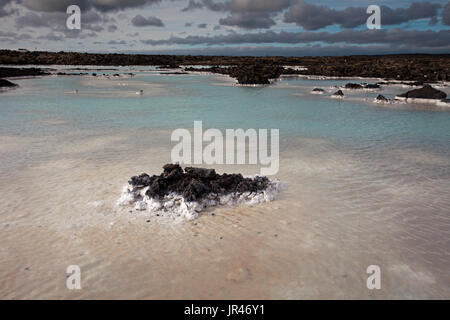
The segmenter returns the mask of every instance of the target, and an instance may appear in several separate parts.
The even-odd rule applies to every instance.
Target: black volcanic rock
[[[438,90],[434,88],[429,85],[425,85],[423,88],[411,90],[405,93],[399,95],[399,97],[404,98],[410,98],[429,99],[445,99],[447,96],[445,92]]]
[[[347,83],[345,86],[346,89],[362,89],[363,87],[362,85],[355,83]]]
[[[312,91],[312,92],[317,93],[323,93],[326,91],[324,89],[318,88],[314,88]]]
[[[392,79],[404,81],[412,81],[432,83],[438,81],[450,81],[450,54],[413,54],[381,55],[367,56],[369,55],[314,57],[259,57],[237,56],[203,56],[161,55],[127,54],[106,54],[71,52],[51,52],[31,51],[25,52],[9,50],[0,50],[0,64],[19,65],[75,65],[84,66],[88,65],[107,66],[134,66],[138,65],[171,67],[196,65],[221,66],[227,66],[225,70],[234,66],[249,66],[253,65],[276,66],[282,69],[282,74],[312,75],[334,77],[358,77]],[[294,70],[288,66],[303,66],[301,70]],[[3,77],[0,71],[0,78]]]
[[[3,87],[14,87],[18,86],[18,85],[9,81],[4,79],[0,79],[0,88]]]
[[[17,77],[32,76],[36,76],[49,75],[49,73],[38,68],[18,68],[0,67],[0,78],[3,77]]]
[[[376,101],[382,102],[386,102],[389,101],[387,98],[382,95],[378,95],[376,98]]]
[[[164,171],[161,175],[150,176],[144,173],[139,176],[135,176],[130,179],[129,184],[135,188],[139,189],[149,187],[146,193],[146,195],[152,198],[160,199],[171,193],[181,194],[187,201],[197,201],[211,194],[219,196],[229,194],[235,192],[241,193],[248,192],[255,192],[265,190],[271,181],[266,177],[245,178],[240,174],[217,174],[214,169],[209,169],[188,167],[184,170],[177,164],[168,164],[163,167]]]
[[[165,65],[157,66],[157,69],[180,69],[181,67],[181,66],[174,64],[168,64],[170,65]]]
[[[334,96],[343,97],[344,96],[344,92],[343,94],[342,90],[339,90],[332,95]]]
[[[376,84],[366,84],[365,83],[364,88],[369,89],[379,89],[380,87],[380,85],[375,83]]]
[[[270,79],[276,79],[280,77],[283,71],[283,67],[276,65],[253,64],[251,65],[242,65],[235,67],[231,67],[229,70],[229,75],[232,77],[237,79],[239,84],[254,85],[265,85],[270,84]]]
[[[220,74],[227,75],[236,79],[239,84],[246,85],[266,85],[270,84],[270,80],[279,78],[284,72],[284,68],[278,65],[269,64],[267,65],[260,63],[252,64],[242,64],[237,66],[223,67],[217,67],[217,66],[206,68],[192,68],[194,67],[185,68],[185,71],[200,72],[208,72]]]

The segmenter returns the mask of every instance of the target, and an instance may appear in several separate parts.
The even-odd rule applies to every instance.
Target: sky
[[[401,0],[215,0],[0,0],[0,49],[24,48],[29,50],[122,53],[227,55],[253,55],[264,56],[271,55],[294,56],[405,53],[450,53],[450,0],[413,1]],[[81,30],[69,30],[65,22],[69,16],[66,12],[69,5],[78,5],[81,10]],[[366,9],[371,5],[378,5],[381,9],[381,28],[374,30],[367,27],[366,22],[369,16]]]

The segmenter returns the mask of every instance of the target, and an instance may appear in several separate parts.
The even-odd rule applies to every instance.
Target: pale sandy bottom
[[[56,299],[103,298],[174,299],[260,299],[363,298],[450,298],[449,264],[450,159],[420,149],[399,149],[384,152],[375,162],[373,155],[344,153],[331,142],[317,139],[294,139],[282,141],[280,172],[276,177],[288,184],[289,188],[277,201],[251,207],[217,208],[204,213],[196,220],[176,225],[164,224],[125,208],[114,205],[127,178],[139,173],[160,174],[161,166],[170,160],[170,133],[162,131],[102,134],[81,131],[58,137],[0,137],[0,169],[2,176],[0,184],[0,299]],[[82,290],[72,291],[66,288],[66,267],[80,265]],[[378,265],[381,269],[381,290],[368,290],[366,286],[368,265]],[[259,173],[256,167],[237,166],[217,166],[219,172]],[[444,174],[434,174],[435,167],[443,169]],[[418,166],[423,169],[418,175],[413,169]]]

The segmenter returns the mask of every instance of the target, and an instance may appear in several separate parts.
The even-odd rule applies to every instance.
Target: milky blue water
[[[170,133],[175,128],[192,129],[194,121],[201,120],[204,128],[233,129],[280,129],[280,170],[276,177],[287,183],[288,189],[278,201],[248,211],[233,208],[223,214],[237,220],[233,228],[220,218],[199,220],[199,226],[206,222],[213,224],[198,248],[166,250],[162,256],[173,253],[171,260],[161,260],[160,251],[144,258],[123,259],[121,265],[125,271],[136,266],[136,261],[152,261],[154,265],[142,267],[129,279],[140,283],[144,274],[149,279],[157,273],[163,274],[174,261],[186,261],[186,269],[175,274],[191,278],[191,270],[197,270],[201,275],[212,270],[210,261],[224,261],[238,248],[245,248],[236,259],[246,261],[261,257],[262,272],[251,263],[251,278],[272,280],[284,274],[295,288],[300,281],[310,281],[311,288],[323,287],[325,297],[333,289],[348,296],[367,297],[365,281],[353,281],[354,277],[364,277],[368,264],[379,264],[386,276],[380,298],[448,298],[450,285],[448,276],[450,233],[450,110],[429,105],[409,104],[378,105],[371,101],[380,93],[390,98],[411,88],[385,87],[379,92],[346,91],[344,100],[331,99],[330,95],[347,82],[361,82],[370,80],[311,80],[299,78],[286,78],[268,87],[240,87],[223,77],[195,74],[171,76],[161,75],[153,68],[136,67],[132,71],[136,76],[132,78],[65,76],[11,80],[21,86],[0,93],[0,193],[2,222],[11,226],[2,243],[17,243],[26,229],[14,230],[15,225],[35,226],[36,221],[53,229],[46,234],[30,233],[25,245],[33,245],[36,238],[45,239],[56,230],[67,231],[68,226],[79,225],[81,230],[88,230],[100,216],[102,227],[116,223],[113,213],[122,188],[130,176],[145,171],[155,175],[169,158],[171,148]],[[154,245],[155,237],[145,242],[155,248],[166,248],[167,243],[192,245],[191,231],[177,234]],[[110,240],[112,228],[108,230],[98,243],[102,249],[116,243]],[[208,257],[207,268],[189,266],[199,257]],[[224,232],[226,236],[212,251],[205,246]],[[225,171],[255,174],[250,169],[230,165]],[[326,95],[313,95],[309,92],[317,86],[328,90]],[[137,254],[136,247],[150,253],[149,249],[133,243],[128,252]],[[33,252],[54,247],[36,242]],[[272,242],[263,242],[258,238],[261,230]],[[192,257],[180,259],[179,252],[192,252]],[[219,251],[225,241],[229,241],[230,251]],[[127,211],[119,215],[126,220],[134,216]],[[327,278],[333,278],[339,285],[328,285]],[[92,202],[105,204],[94,211]],[[165,290],[168,286],[165,281],[157,283]],[[116,273],[111,279],[120,279],[123,273]],[[135,235],[135,229],[120,234]],[[99,255],[99,265],[108,260]],[[90,71],[113,74],[118,71]],[[42,259],[48,262],[48,256],[42,253]],[[244,234],[244,241],[234,241]],[[291,297],[305,297],[302,291],[297,295]],[[121,67],[119,73],[131,70]],[[281,292],[292,290],[281,286]],[[217,253],[217,260],[208,258]],[[161,269],[153,269],[159,262]],[[144,95],[135,94],[144,89]]]
[[[115,86],[93,87],[82,83],[82,77],[46,77],[39,79],[16,80],[23,87],[0,94],[0,134],[39,135],[50,135],[73,129],[113,130],[132,128],[161,129],[192,128],[194,120],[202,120],[204,128],[279,128],[282,139],[292,136],[329,139],[344,143],[369,146],[392,144],[403,146],[434,146],[440,149],[448,149],[450,138],[450,112],[412,108],[382,107],[360,101],[333,100],[327,97],[310,95],[308,91],[315,86],[327,88],[346,83],[350,80],[328,80],[286,79],[271,87],[252,88],[232,86],[211,76],[200,75],[162,76],[157,73],[138,73],[139,77],[123,80],[130,84],[126,87]],[[149,94],[153,89],[146,87],[144,96],[132,95],[144,83],[152,83],[164,88],[163,92]],[[40,119],[62,118],[67,121],[62,125],[40,126]],[[364,93],[365,97],[374,98],[379,93]],[[70,93],[76,89],[80,90],[78,95]],[[407,89],[397,89],[401,92]]]

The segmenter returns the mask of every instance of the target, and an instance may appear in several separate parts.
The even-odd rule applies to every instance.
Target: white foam
[[[450,107],[450,102],[447,98],[447,100],[441,100],[437,102],[436,103],[437,106],[444,107]]]
[[[279,193],[287,188],[286,184],[278,180],[270,181],[266,189],[257,192],[249,193],[251,192],[238,193],[236,192],[224,195],[211,194],[199,201],[186,201],[182,195],[175,193],[171,193],[167,195],[161,200],[148,197],[146,194],[148,187],[140,189],[136,189],[129,184],[123,188],[120,198],[116,201],[118,206],[132,206],[138,211],[143,211],[148,212],[152,215],[164,218],[169,218],[174,221],[192,220],[197,218],[199,213],[205,209],[211,207],[223,205],[233,206],[236,205],[253,205],[273,201]]]
[[[444,100],[443,102],[442,99],[434,99],[414,98],[409,98],[397,96],[395,98],[396,100],[400,100],[408,103],[412,103],[429,104],[434,104],[440,106],[449,106],[449,104]]]

